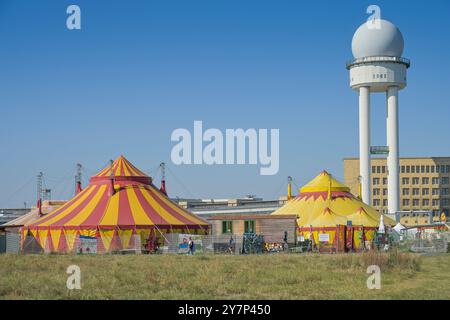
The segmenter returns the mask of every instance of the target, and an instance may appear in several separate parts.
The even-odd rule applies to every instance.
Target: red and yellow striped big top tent
[[[133,240],[137,238],[144,242],[148,239],[151,234],[178,233],[207,234],[209,230],[209,224],[204,220],[180,207],[174,203],[154,186],[151,178],[135,167],[124,157],[120,156],[113,163],[91,178],[87,187],[62,206],[30,224],[23,227],[22,232],[22,246],[25,238],[32,235],[43,249],[50,252],[69,252],[74,251],[75,241],[81,236],[97,238],[97,252],[108,252],[121,248],[126,248],[134,245]]]

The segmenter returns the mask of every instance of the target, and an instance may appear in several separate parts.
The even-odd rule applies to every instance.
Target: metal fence
[[[327,252],[327,248],[331,245],[327,243],[320,243],[315,246],[307,241],[291,243],[286,243],[277,235],[237,234],[209,235],[202,235],[174,233],[159,234],[151,239],[144,239],[137,235],[132,235],[125,239],[105,239],[77,236],[71,239],[67,238],[67,249],[63,252],[71,254],[185,254],[191,253],[196,254],[260,254],[286,252],[294,253],[309,252]],[[450,232],[421,232],[417,233],[404,234],[398,239],[393,240],[392,245],[404,250],[422,253],[438,253],[449,252]],[[52,253],[52,246],[48,240],[44,247],[32,236],[27,236],[21,247],[20,235],[15,233],[8,233],[3,236],[3,251],[20,253]],[[188,246],[190,242],[194,243],[193,249]],[[278,238],[278,242],[271,242]],[[366,246],[365,250],[372,249]]]
[[[402,238],[399,243],[399,247],[405,250],[414,252],[419,253],[445,253],[449,252],[450,232],[418,232],[414,233],[404,234]]]
[[[269,242],[280,237],[272,235],[240,234],[206,235],[187,234],[177,233],[168,233],[164,234],[158,234],[150,239],[146,239],[142,238],[138,235],[133,235],[125,239],[114,238],[110,239],[78,236],[74,238],[66,238],[67,245],[65,247],[64,253],[75,254],[143,254],[148,253],[152,254],[156,253],[163,254],[187,254],[191,253],[196,254],[204,253],[213,254],[250,254],[273,253],[284,251],[288,251],[289,247],[295,247],[294,243],[286,244],[281,238],[277,243]],[[15,234],[11,241],[17,249],[16,252],[29,253],[52,253],[55,245],[49,242],[53,240],[47,240],[43,246],[33,236],[28,235],[21,246],[19,234]],[[189,246],[190,241],[194,243],[193,248]]]
[[[165,253],[189,253],[189,242],[190,240],[194,242],[193,253],[210,253],[219,254],[230,253],[237,254],[242,252],[243,242],[243,235],[194,235],[173,233],[164,235],[164,243],[163,247],[160,247],[160,252]]]
[[[421,253],[445,253],[449,251],[447,251],[448,243],[443,239],[439,239],[435,238],[437,239],[420,239],[414,240],[411,246],[410,250],[414,252]]]

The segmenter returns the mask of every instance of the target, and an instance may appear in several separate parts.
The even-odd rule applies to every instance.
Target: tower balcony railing
[[[366,57],[354,59],[347,62],[346,64],[346,68],[349,69],[353,66],[363,64],[369,64],[375,62],[392,62],[404,64],[408,69],[410,66],[410,60],[406,58],[401,57],[389,56],[369,56],[371,57]]]

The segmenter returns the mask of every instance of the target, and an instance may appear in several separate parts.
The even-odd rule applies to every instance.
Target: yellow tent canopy
[[[367,222],[373,220],[380,221],[380,214],[377,210],[361,201],[361,200],[350,193],[350,189],[330,175],[327,171],[323,171],[312,180],[299,190],[299,194],[293,199],[289,201],[282,207],[271,214],[278,215],[297,215],[297,223],[298,227],[310,227],[317,218],[324,213],[326,208],[337,215],[347,217],[355,213],[362,208],[368,217]],[[395,221],[385,216],[384,220],[386,225],[395,225]]]
[[[343,216],[339,215],[335,213],[329,208],[327,206],[323,212],[323,213],[316,217],[311,223],[312,227],[334,227],[338,225],[346,225],[347,221],[347,218]]]
[[[376,220],[371,216],[367,213],[365,209],[361,207],[361,208],[358,209],[358,211],[352,214],[347,216],[348,221],[351,221],[353,226],[377,227],[379,226],[379,220]]]

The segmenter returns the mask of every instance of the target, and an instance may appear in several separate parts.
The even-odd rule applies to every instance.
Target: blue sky
[[[371,4],[380,5],[382,17],[396,23],[405,38],[404,56],[413,61],[408,73],[408,87],[400,93],[400,156],[450,156],[450,106],[447,98],[450,85],[450,1],[268,1],[232,0],[102,1],[98,0],[44,1],[0,0],[0,136],[1,158],[0,207],[12,207],[35,202],[35,176],[40,171],[44,171],[46,185],[53,189],[53,197],[65,199],[73,195],[75,164],[79,162],[85,167],[85,177],[104,166],[108,160],[123,154],[140,168],[153,174],[159,162],[164,161],[168,164],[168,188],[171,196],[190,197],[235,197],[253,194],[267,198],[277,197],[283,194],[286,177],[291,174],[298,185],[304,184],[325,168],[342,180],[344,156],[358,156],[358,95],[349,88],[345,62],[351,58],[351,38],[357,27],[367,19],[366,8]],[[170,163],[171,133],[176,128],[192,128],[194,120],[202,120],[205,128],[280,128],[280,170],[276,176],[260,176],[258,166],[176,166]],[[372,145],[385,145],[385,110],[383,94],[372,97]],[[66,7],[71,4],[80,5],[82,13],[82,31],[69,31],[66,27]]]

